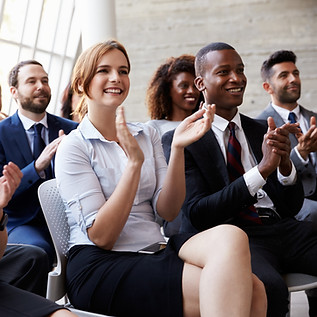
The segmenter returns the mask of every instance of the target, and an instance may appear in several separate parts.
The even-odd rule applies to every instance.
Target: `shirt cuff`
[[[309,162],[309,155],[308,158],[306,160],[301,156],[297,148],[297,147],[298,146],[294,147],[294,150],[300,161],[305,165],[307,165]]]
[[[283,176],[280,172],[278,168],[278,179],[281,184],[285,186],[292,185],[296,182],[297,178],[296,170],[294,165],[292,161],[291,162],[292,167],[291,172],[289,176]]]
[[[263,187],[266,183],[265,179],[263,178],[258,169],[258,166],[255,166],[243,175],[244,179],[248,189],[251,196],[255,196],[259,189]]]

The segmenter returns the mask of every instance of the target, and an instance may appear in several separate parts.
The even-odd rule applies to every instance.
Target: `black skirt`
[[[67,292],[70,300],[75,308],[120,317],[126,316],[131,317],[135,316],[142,317],[183,317],[182,282],[183,262],[178,256],[179,248],[194,234],[180,234],[171,237],[165,249],[151,255],[132,252],[125,252],[107,251],[93,245],[78,245],[70,248],[67,267]]]

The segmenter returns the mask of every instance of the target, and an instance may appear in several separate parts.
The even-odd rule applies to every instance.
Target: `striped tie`
[[[230,132],[228,145],[227,152],[227,166],[230,182],[232,182],[244,174],[244,169],[241,160],[241,146],[235,134],[235,122],[229,122],[228,127]],[[258,224],[262,223],[256,211],[255,207],[252,205],[245,210],[241,211],[240,217],[246,220],[251,221]]]

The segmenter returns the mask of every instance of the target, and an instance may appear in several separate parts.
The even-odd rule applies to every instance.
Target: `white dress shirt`
[[[37,122],[34,121],[30,119],[25,116],[18,110],[18,116],[20,119],[25,130],[29,144],[32,153],[33,155],[33,148],[34,132],[33,125],[38,123],[42,123],[46,129],[42,129],[41,134],[42,138],[47,146],[48,142],[49,144],[49,137],[47,120],[47,116],[46,112],[45,115],[41,121]]]
[[[251,149],[244,132],[242,128],[239,112],[237,112],[235,116],[231,121],[236,124],[235,134],[241,146],[241,159],[245,172],[243,176],[251,196],[257,195],[258,202],[254,206],[258,208],[270,208],[275,210],[273,203],[267,194],[262,188],[265,185],[266,181],[259,172],[256,160]],[[225,163],[227,160],[227,148],[229,137],[229,129],[227,129],[229,121],[215,114],[212,125],[212,129],[215,135],[224,157]],[[292,185],[296,180],[296,171],[292,162],[292,171],[290,175],[286,177],[284,176],[278,171],[278,178],[281,184],[286,185]]]
[[[44,128],[42,128],[41,132],[41,136],[44,141],[45,145],[49,144],[49,135],[47,119],[47,115],[46,111],[45,114],[41,121],[37,122],[30,119],[25,116],[18,109],[18,116],[20,119],[25,130],[28,141],[32,154],[34,153],[34,124],[38,124],[39,123],[43,124]],[[38,173],[41,178],[45,180],[45,171],[40,171],[42,172]],[[53,170],[53,166],[51,161],[51,167]]]
[[[296,120],[299,124],[303,134],[306,134],[309,129],[309,124],[300,111],[300,108],[298,104],[292,111],[290,111],[284,108],[278,106],[272,103],[272,106],[275,110],[281,117],[284,122],[285,123],[289,122],[288,117],[290,112],[294,112]],[[305,160],[300,154],[295,146],[294,150],[299,159],[301,160],[304,165],[308,164],[309,160],[309,157]],[[312,155],[310,155],[310,158],[317,172],[316,162],[315,161],[315,157]]]
[[[55,161],[55,172],[61,195],[67,207],[67,215],[70,228],[70,240],[69,247],[78,244],[94,244],[88,239],[87,230],[92,224],[99,210],[114,191],[127,164],[127,158],[124,151],[116,142],[106,140],[93,125],[86,116],[75,130],[65,137],[58,148]],[[136,251],[158,241],[165,242],[164,237],[161,233],[159,224],[155,222],[156,210],[156,203],[161,190],[167,167],[160,139],[156,130],[142,123],[128,124],[128,128],[139,144],[144,154],[145,159],[142,168],[139,186],[127,221],[113,248],[117,251]]]

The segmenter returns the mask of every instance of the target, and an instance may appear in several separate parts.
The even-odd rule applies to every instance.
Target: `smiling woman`
[[[93,46],[81,54],[74,68],[72,86],[75,92],[81,94],[87,107],[87,114],[76,129],[63,139],[56,153],[55,172],[61,195],[67,206],[66,211],[70,228],[69,253],[66,273],[68,294],[72,304],[81,309],[117,316],[180,316],[249,316],[254,294],[259,293],[263,302],[256,304],[265,305],[264,289],[251,271],[249,248],[246,236],[239,228],[231,226],[221,226],[196,235],[190,234],[174,235],[164,248],[152,254],[138,252],[150,245],[165,242],[159,226],[155,221],[157,215],[167,220],[174,219],[182,205],[185,195],[184,148],[202,137],[210,128],[215,108],[210,105],[185,119],[175,131],[169,165],[166,164],[160,139],[154,129],[143,123],[126,123],[122,104],[126,99],[130,87],[129,76],[130,65],[126,49],[116,41],[107,41]],[[231,297],[231,306],[223,304]],[[238,285],[239,289],[235,289],[231,284]]]
[[[194,82],[195,76],[194,62],[195,57],[191,55],[182,55],[178,57],[171,57],[158,67],[153,76],[149,84],[146,97],[148,112],[152,120],[148,121],[147,123],[155,128],[161,137],[164,133],[177,127],[181,121],[198,109],[199,104],[202,99],[202,96],[195,86]]]
[[[148,112],[152,120],[147,121],[146,124],[156,129],[161,139],[165,132],[175,129],[180,123],[184,119],[197,110],[202,99],[202,95],[197,89],[194,84],[195,74],[194,63],[195,57],[191,55],[182,55],[178,57],[170,57],[162,64],[156,70],[148,86],[146,98],[147,102]],[[181,220],[181,211],[176,219],[171,222],[163,221],[164,235],[168,237],[179,232]]]

